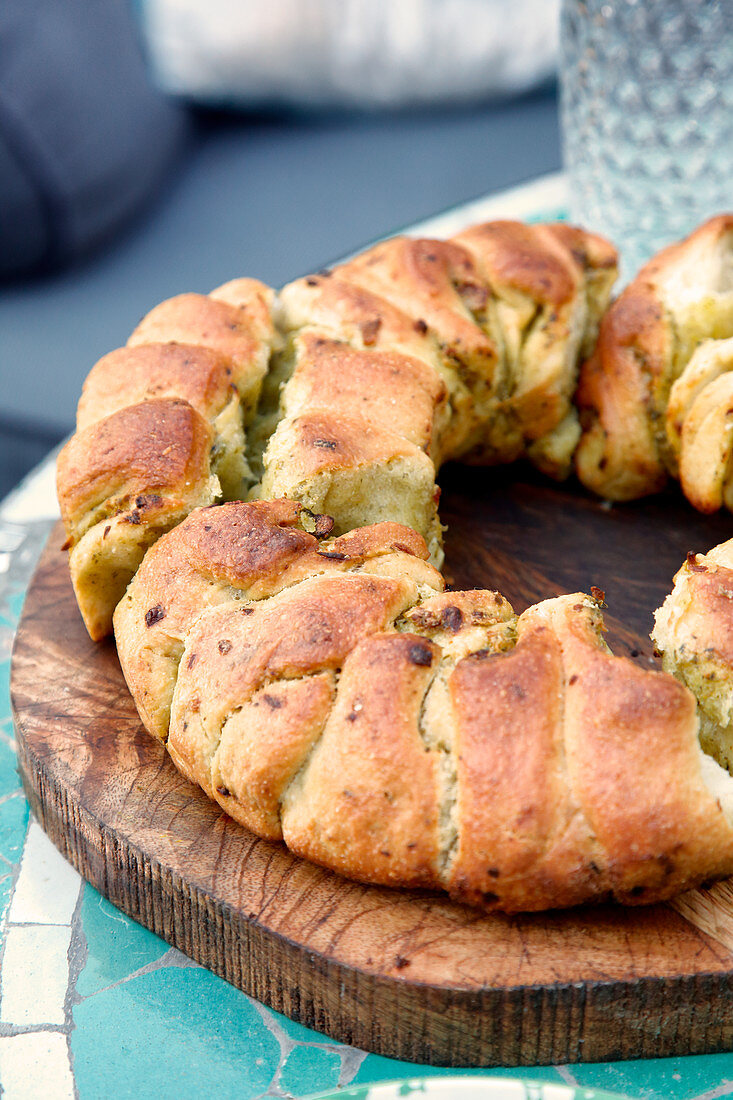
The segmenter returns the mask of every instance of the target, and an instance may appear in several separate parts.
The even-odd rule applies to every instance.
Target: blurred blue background
[[[251,274],[275,286],[441,209],[557,169],[560,163],[556,92],[546,57],[534,71],[506,73],[502,57],[515,57],[516,28],[487,23],[486,65],[467,69],[451,94],[450,73],[461,73],[460,59],[441,56],[442,68],[426,54],[437,48],[426,31],[406,62],[379,49],[383,70],[375,81],[373,57],[352,54],[343,105],[332,83],[320,81],[317,102],[297,104],[299,91],[285,84],[282,97],[272,96],[272,72],[265,102],[252,93],[252,70],[226,61],[230,73],[248,72],[246,87],[230,79],[229,104],[220,89],[160,89],[176,82],[161,70],[160,53],[168,39],[147,40],[127,0],[6,0],[0,12],[0,456],[0,497],[72,429],[82,379],[99,356],[124,342],[141,315],[160,299],[185,290],[205,291],[239,274]],[[436,83],[414,77],[420,49],[426,51],[425,72],[435,65]],[[433,7],[479,4],[497,12],[490,0],[435,0]],[[460,41],[446,41],[446,54],[464,49],[465,27]],[[334,42],[329,41],[318,64],[325,71]],[[207,56],[208,68],[218,74],[227,66]],[[399,47],[404,26],[378,31],[395,35]],[[158,0],[158,8],[175,8],[177,0]],[[359,63],[372,80],[359,80]],[[374,103],[375,87],[385,102]]]

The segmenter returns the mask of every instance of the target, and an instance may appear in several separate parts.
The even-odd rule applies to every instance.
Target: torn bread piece
[[[684,381],[675,393],[674,385],[685,373],[697,348],[706,340],[724,340],[733,337],[733,214],[722,214],[706,222],[685,239],[659,252],[639,273],[603,316],[595,351],[582,367],[576,398],[584,430],[574,459],[581,482],[598,494],[613,500],[629,500],[660,490],[669,475],[677,476],[683,427],[679,416],[686,403]],[[694,454],[688,439],[684,488],[693,504],[710,510],[713,502],[708,489],[696,489],[696,464],[707,465],[710,449],[719,450],[721,433],[730,432],[724,417],[723,424],[709,425],[711,439]],[[719,410],[728,409],[728,397],[721,394]],[[704,482],[710,478],[701,471]]]
[[[689,688],[697,700],[700,720],[700,739],[703,749],[728,770],[733,770],[733,539],[714,547],[708,554],[690,553],[675,577],[673,590],[656,613],[652,639],[662,658],[663,666]]]

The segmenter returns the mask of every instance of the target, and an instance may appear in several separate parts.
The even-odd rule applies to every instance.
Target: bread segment
[[[376,522],[385,515],[395,522],[415,528],[428,544],[432,561],[438,566],[442,561],[442,540],[437,511],[438,493],[435,481],[435,466],[424,452],[399,434],[380,427],[372,420],[357,416],[340,416],[316,410],[281,422],[269,443],[265,458],[266,469],[260,492],[268,499],[284,496],[302,502],[309,510],[334,516],[338,533]]]
[[[585,430],[575,457],[578,476],[588,488],[613,500],[630,500],[661,489],[670,474],[677,477],[687,409],[684,391],[697,388],[699,362],[692,364],[693,354],[704,341],[722,341],[733,337],[733,214],[713,217],[684,240],[663,250],[649,262],[604,315],[595,352],[582,367],[577,397]],[[687,441],[683,487],[693,504],[708,511],[720,506],[723,498],[718,484],[728,477],[728,458],[724,441],[729,432],[726,397],[719,393],[712,398],[719,415],[707,423],[703,440],[699,421],[688,429],[696,439]],[[697,464],[710,467],[699,474],[706,488],[698,486]]]
[[[196,619],[187,636],[172,702],[168,749],[181,771],[211,794],[211,765],[225,721],[260,689],[281,679],[295,679],[316,673],[339,670],[347,656],[362,637],[383,628],[414,598],[414,590],[406,579],[348,576],[314,577],[265,601],[243,606],[227,605],[213,608]]]
[[[111,631],[113,611],[151,544],[196,507],[210,504],[219,493],[219,484],[210,467],[211,428],[188,403],[170,400],[158,400],[126,407],[75,434],[58,456],[57,479],[61,512],[69,537],[71,576],[80,610],[92,639],[99,640]]]
[[[652,639],[661,655],[664,668],[680,679],[696,697],[700,716],[700,738],[703,749],[729,770],[733,769],[733,540],[728,540],[706,554],[690,554],[674,578],[674,587],[664,604],[656,612]]]
[[[603,623],[597,603],[580,593],[541,602],[518,617],[516,648],[507,653],[483,652],[458,663],[450,683],[458,762],[458,845],[447,886],[461,900],[510,911],[537,910],[612,897],[628,905],[668,898],[695,883],[730,872],[733,862],[733,830],[702,764],[693,696],[669,675],[642,669],[610,653],[602,639]]]
[[[565,727],[565,677],[560,646],[552,631],[545,627],[525,632],[515,648],[505,654],[486,652],[462,660],[450,679],[450,701],[457,732],[456,737],[458,799],[456,813],[459,843],[450,870],[449,887],[454,897],[490,908],[529,910],[576,904],[602,894],[602,879],[591,871],[590,831],[574,805],[563,760]]]
[[[129,347],[151,344],[172,343],[201,346],[217,352],[230,360],[246,423],[250,420],[258,399],[263,377],[266,373],[270,350],[276,341],[271,315],[273,291],[257,280],[238,279],[216,289],[209,295],[185,293],[160,303],[142,319],[128,340]]]
[[[284,795],[321,735],[332,708],[336,679],[334,673],[322,672],[300,679],[279,681],[259,690],[224,722],[218,747],[212,757],[210,783],[218,801],[230,816],[259,835],[270,840],[282,840],[281,805]]]
[[[561,646],[565,671],[565,757],[570,789],[588,823],[607,886],[617,900],[627,904],[673,896],[689,884],[727,873],[733,853],[733,831],[715,795],[709,790],[702,771],[694,697],[672,677],[611,655],[603,638],[603,620],[597,603],[579,594],[543,602],[520,617],[518,632],[521,641],[525,627],[540,622],[552,628]]]
[[[284,795],[282,823],[284,841],[296,853],[359,880],[389,885],[439,887],[440,842],[439,761],[437,753],[427,751],[419,731],[419,713],[439,655],[438,648],[412,634],[379,634],[363,639],[347,656],[341,672],[335,704],[322,735],[308,763]]]

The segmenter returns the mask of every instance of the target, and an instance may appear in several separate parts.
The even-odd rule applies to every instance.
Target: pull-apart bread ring
[[[712,512],[733,496],[730,484],[730,383],[724,375],[730,368],[731,353],[729,338],[733,337],[733,214],[711,218],[684,240],[661,251],[642,270],[603,316],[595,352],[582,368],[577,396],[584,432],[576,453],[576,470],[583,485],[612,500],[629,500],[660,490],[669,475],[681,478],[683,491],[697,508]]]
[[[616,270],[616,253],[606,241],[571,227],[495,222],[466,231],[450,241],[391,240],[330,271],[293,282],[278,295],[252,280],[237,280],[208,295],[182,295],[158,306],[140,324],[127,345],[93,367],[80,401],[77,432],[59,457],[58,482],[76,597],[92,638],[114,629],[123,671],[146,729],[165,744],[176,767],[243,825],[309,859],[362,882],[446,890],[453,899],[492,910],[531,911],[612,898],[632,904],[652,902],[733,870],[733,780],[699,748],[695,700],[686,687],[665,672],[644,671],[606,649],[599,603],[580,593],[545,601],[518,615],[493,591],[443,592],[436,470],[449,457],[490,464],[525,456],[556,478],[567,474],[581,429],[572,401],[579,361],[590,353]]]
[[[733,871],[733,795],[721,806],[707,778],[726,774],[698,748],[694,697],[676,680],[611,655],[603,642],[601,613],[595,601],[579,593],[546,601],[517,616],[497,592],[441,592],[442,578],[425,560],[426,545],[410,530],[388,523],[321,540],[303,528],[319,524],[293,503],[280,500],[198,510],[150,550],[114,616],[121,663],[145,724],[166,745],[177,767],[244,826],[271,840],[283,840],[295,853],[363,882],[446,889],[455,899],[504,911],[535,910],[613,897],[628,903],[657,901],[708,878]]]

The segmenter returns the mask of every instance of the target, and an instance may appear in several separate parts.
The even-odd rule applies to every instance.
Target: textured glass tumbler
[[[569,180],[571,217],[575,222],[609,237],[621,251],[623,276],[626,280],[660,247],[684,235],[710,215],[733,209],[733,0],[563,0],[561,15],[561,107],[565,165]]]

